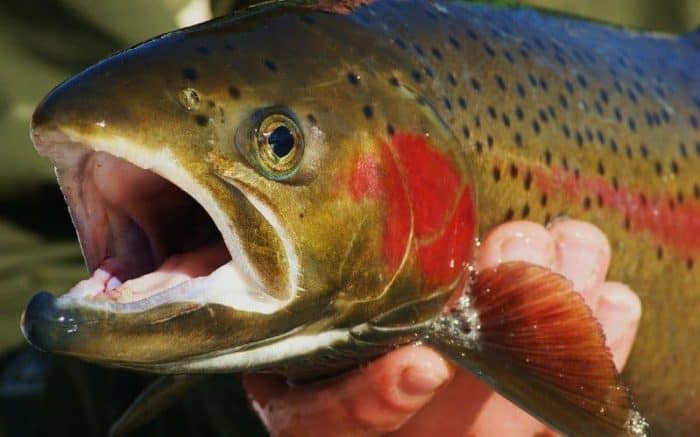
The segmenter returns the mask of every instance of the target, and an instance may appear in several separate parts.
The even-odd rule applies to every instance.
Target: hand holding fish
[[[488,388],[485,384],[466,372],[458,371],[442,356],[425,346],[410,346],[392,352],[359,371],[330,382],[311,386],[290,388],[279,378],[267,375],[250,375],[243,379],[255,408],[273,435],[322,435],[332,430],[334,435],[376,435],[394,431],[401,436],[425,435],[439,433],[446,435],[530,435],[549,432],[545,426]],[[507,261],[521,260],[551,268],[569,278],[591,308],[604,329],[617,368],[622,368],[630,351],[641,314],[641,305],[636,295],[626,285],[605,281],[610,259],[610,248],[606,238],[597,228],[587,223],[573,220],[560,220],[547,229],[531,222],[511,222],[497,227],[483,241],[477,263],[480,270]]]

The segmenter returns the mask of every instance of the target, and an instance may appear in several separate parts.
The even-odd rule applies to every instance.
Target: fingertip
[[[641,299],[625,284],[613,282],[606,282],[600,286],[600,297],[594,313],[601,324],[606,336],[606,342],[613,355],[613,359],[618,370],[622,369],[630,353],[642,313]]]
[[[553,239],[543,226],[529,221],[513,221],[498,226],[491,231],[482,242],[477,263],[477,267],[481,269],[495,266],[501,263],[511,261],[524,261],[550,268],[554,264],[556,254]]]
[[[596,308],[598,296],[595,288],[605,280],[610,262],[610,247],[607,239],[600,229],[590,223],[569,219],[555,221],[548,229],[555,243],[556,251],[556,258],[554,269],[572,281],[575,290],[581,292],[588,305],[592,308]]]

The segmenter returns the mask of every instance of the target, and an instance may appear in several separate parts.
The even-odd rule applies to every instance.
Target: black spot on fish
[[[518,120],[521,121],[524,119],[524,113],[523,109],[519,106],[518,105],[515,109],[515,115]]]
[[[182,69],[182,74],[183,78],[184,78],[191,81],[195,81],[198,79],[198,75],[197,71],[193,68],[189,67]]]
[[[496,75],[496,81],[498,86],[502,91],[506,91],[506,84],[504,80],[500,75]]]
[[[483,43],[483,47],[487,54],[492,57],[495,56],[495,52],[493,48],[487,43]]]
[[[574,91],[574,87],[572,82],[570,80],[566,79],[564,85],[565,83],[565,87],[568,92],[573,95]]]
[[[477,153],[481,154],[483,151],[483,143],[480,141],[476,141],[475,145],[475,149]]]
[[[621,111],[619,107],[615,107],[613,113],[614,111],[614,115],[617,122],[620,123],[622,120],[623,119]]]
[[[489,106],[487,109],[488,113],[492,119],[496,119],[497,118],[497,114],[495,109],[493,106]]]
[[[589,196],[585,196],[583,202],[582,201],[582,206],[584,210],[589,210],[591,206],[591,200]]]
[[[202,115],[200,114],[195,116],[195,120],[198,125],[203,126],[203,127],[208,125],[210,119],[206,115]]]
[[[569,127],[567,124],[563,124],[565,125],[562,125],[562,132],[564,136],[568,139],[570,138],[571,134],[571,132]]]
[[[443,100],[443,104],[444,104],[446,110],[450,112],[452,111],[452,104],[449,98],[445,97]]]
[[[463,125],[462,130],[463,136],[466,138],[464,139],[469,139],[471,135],[469,128],[465,125]]]
[[[508,209],[506,212],[505,219],[506,221],[510,221],[512,220],[514,216],[514,212],[512,208],[508,208]]]
[[[539,135],[540,131],[540,126],[537,120],[535,119],[533,119],[532,124],[532,128],[535,134]]]
[[[641,144],[640,147],[640,153],[642,157],[642,158],[647,159],[648,155],[648,149],[646,145],[645,144]]]
[[[480,84],[478,80],[474,78],[472,78],[470,82],[473,89],[478,92],[481,89]]]
[[[277,65],[273,62],[273,61],[265,59],[267,60],[264,60],[264,64],[267,69],[272,72],[276,72],[278,69]]]
[[[687,153],[687,148],[685,144],[686,143],[681,142],[679,145],[679,149],[681,156],[686,157],[687,157],[688,151]]]
[[[416,70],[412,70],[411,75],[414,81],[416,82],[420,82],[422,79],[421,73]]]
[[[230,86],[228,89],[229,95],[234,99],[239,99],[240,97],[240,91],[237,87],[233,86]]]
[[[514,136],[514,141],[516,145],[516,146],[521,147],[523,146],[523,141],[522,137],[520,133],[516,133]]]
[[[613,153],[617,153],[618,151],[618,145],[615,139],[613,138],[611,138],[609,142],[609,145],[610,149]]]
[[[510,174],[511,178],[516,179],[518,176],[518,167],[513,163],[512,162],[509,168],[510,170]]]
[[[496,165],[494,165],[492,171],[492,176],[495,182],[499,182],[501,177],[501,172],[500,168]]]
[[[547,149],[546,151],[545,149],[544,156],[545,164],[548,166],[550,166],[552,161],[552,156],[551,151]]]
[[[545,208],[548,202],[548,197],[546,193],[542,193],[540,197],[540,205]]]
[[[395,45],[401,49],[404,50],[408,49],[406,44],[402,39],[398,38],[394,40]]]
[[[689,121],[691,125],[694,129],[698,129],[699,125],[698,118],[694,115],[690,115],[689,120]]]
[[[367,119],[371,119],[373,117],[374,113],[373,109],[371,105],[367,104],[368,105],[364,105],[362,111],[364,115]]]
[[[628,126],[631,131],[635,132],[636,130],[636,121],[633,119],[635,118],[630,117],[628,120]]]
[[[577,80],[581,87],[583,88],[587,88],[588,84],[587,80],[586,79],[582,74],[578,74],[577,76]]]
[[[442,55],[440,51],[436,48],[434,46],[431,50],[432,53],[434,57],[440,61],[442,60]]]
[[[516,86],[516,91],[520,97],[525,97],[526,93],[524,86],[520,83],[517,83]]]
[[[387,123],[387,127],[386,127],[388,135],[391,136],[392,136],[395,134],[395,130],[392,124],[391,123]]]
[[[398,87],[400,85],[399,81],[396,77],[393,77],[389,78],[389,84],[394,87]]]
[[[510,127],[510,119],[506,113],[503,113],[502,116],[502,120],[505,127],[508,128]]]
[[[543,77],[540,77],[539,80],[539,84],[540,88],[541,88],[546,91],[548,89],[548,85],[546,81]]]
[[[311,113],[310,113],[308,114],[307,115],[307,119],[310,124],[315,125],[317,124],[317,120],[315,116]]]
[[[492,136],[490,135],[488,135],[487,138],[487,144],[490,150],[492,148],[494,144],[494,140]]]
[[[353,72],[349,72],[347,75],[347,79],[348,81],[351,85],[356,86],[358,85],[360,81],[360,77],[358,75]]]
[[[447,77],[448,77],[448,81],[452,86],[456,86],[457,84],[456,78],[455,78],[454,74],[450,73],[449,73]]]
[[[509,51],[505,50],[504,49],[503,54],[507,61],[511,64],[515,64],[515,60],[511,53]]]
[[[478,38],[477,34],[472,30],[471,29],[467,29],[466,32],[467,36],[471,39],[476,41]]]
[[[559,101],[560,105],[564,110],[568,109],[568,102],[567,98],[563,95],[560,95],[559,97]]]
[[[467,103],[463,96],[458,98],[458,103],[461,109],[466,109],[467,105]]]
[[[449,39],[450,44],[456,49],[460,49],[460,45],[459,41],[452,36],[449,36],[448,41]]]
[[[424,51],[422,47],[418,44],[414,43],[413,45],[415,52],[421,56],[424,56]]]
[[[530,212],[530,208],[529,204],[526,203],[523,207],[521,214],[521,216],[523,219],[528,217],[528,216]]]
[[[679,170],[677,162],[673,160],[671,160],[670,164],[670,168],[673,174],[678,174]]]
[[[532,174],[530,170],[528,170],[525,175],[523,183],[523,186],[526,191],[530,190],[533,178]]]

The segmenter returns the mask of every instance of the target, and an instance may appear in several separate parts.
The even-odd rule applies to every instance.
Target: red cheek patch
[[[455,280],[473,256],[476,227],[476,215],[472,190],[453,163],[430,144],[424,136],[407,133],[395,133],[390,144],[382,143],[381,157],[362,155],[358,157],[348,180],[348,186],[353,200],[358,201],[368,199],[379,200],[385,204],[383,239],[383,252],[388,270],[392,273],[398,268],[411,243],[416,245],[419,266],[429,286],[446,285]]]

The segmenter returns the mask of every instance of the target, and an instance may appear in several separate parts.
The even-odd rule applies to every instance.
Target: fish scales
[[[628,283],[642,300],[643,312],[638,337],[623,375],[656,433],[687,433],[700,427],[700,378],[696,375],[700,356],[700,291],[700,267],[696,263],[700,250],[700,89],[700,53],[690,42],[679,37],[616,29],[578,20],[544,15],[527,9],[495,8],[477,5],[379,3],[356,12],[357,18],[383,38],[392,39],[397,51],[410,55],[410,65],[393,65],[408,87],[418,90],[446,120],[474,163],[480,234],[507,220],[527,219],[546,224],[562,216],[591,221],[607,234],[613,253],[608,279]]]
[[[700,294],[696,289],[700,274],[700,93],[696,91],[700,62],[696,38],[635,32],[524,9],[470,4],[378,0],[342,16],[292,8],[259,9],[164,36],[114,56],[55,89],[34,115],[34,145],[55,162],[91,271],[111,261],[130,275],[111,266],[57,299],[40,292],[26,309],[23,330],[31,343],[43,349],[133,369],[172,373],[281,369],[288,375],[306,377],[341,370],[406,341],[434,320],[448,298],[467,280],[473,238],[504,222],[521,218],[547,224],[563,215],[593,222],[607,234],[613,250],[609,279],[627,282],[642,299],[643,313],[638,336],[623,376],[656,434],[690,435],[700,427],[700,380],[695,373],[700,357]],[[157,216],[155,210],[201,204],[225,240],[202,248],[202,237],[183,242],[146,232],[129,219]],[[578,410],[541,402],[552,387],[532,377],[541,392],[533,393],[531,412],[571,430],[619,430],[618,416],[597,415],[587,429]],[[161,261],[175,254],[209,274],[161,291],[141,279],[166,273],[130,245],[149,248],[145,235],[164,246],[152,256]],[[564,284],[540,269],[507,266],[484,275],[504,287],[508,278],[540,278],[535,291],[552,299],[545,284]],[[478,332],[459,332],[446,315],[442,333],[454,335],[441,344],[459,362],[470,342],[478,343]],[[575,338],[599,348],[590,363],[577,357],[576,382],[597,358],[612,366],[590,322],[582,337],[537,336],[548,341]],[[523,389],[498,359],[476,356],[490,381]],[[496,293],[521,322],[531,316],[519,306],[526,291],[515,286]],[[164,234],[191,225],[169,218],[145,223]],[[284,146],[257,156],[261,130]],[[470,298],[460,302],[467,327],[479,326]],[[579,314],[569,292],[558,295],[569,314]],[[610,392],[609,380],[601,377],[603,387],[594,386],[582,396]],[[162,191],[159,198],[143,195],[144,188],[133,180]],[[308,158],[294,144],[301,136],[307,137]],[[99,238],[107,221],[116,237]],[[167,249],[171,246],[197,248],[184,254]],[[206,254],[219,269],[200,265]],[[279,151],[286,159],[266,166]],[[546,371],[569,371],[543,362]],[[177,197],[178,187],[196,200]],[[121,185],[108,183],[126,174]]]

